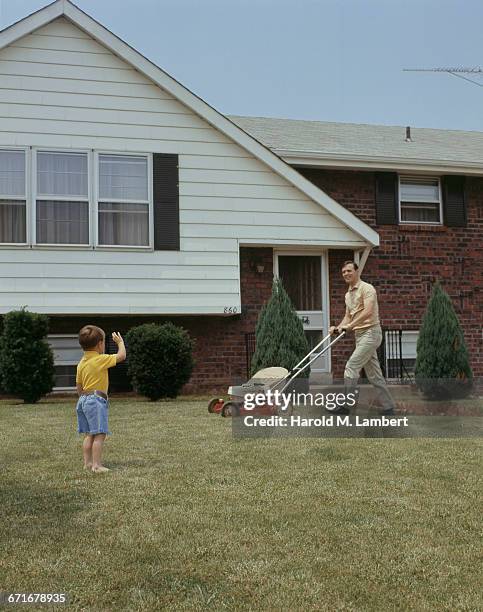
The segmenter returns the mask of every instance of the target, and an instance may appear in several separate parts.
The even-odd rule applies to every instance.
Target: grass
[[[0,591],[69,593],[71,610],[456,610],[482,610],[479,532],[481,527],[481,441],[477,439],[330,440],[307,438],[233,440],[230,420],[207,414],[205,400],[150,403],[131,398],[112,401],[109,422],[114,435],[106,442],[105,462],[113,471],[103,476],[82,471],[80,438],[76,434],[73,401],[41,402],[36,407],[0,401],[0,443],[2,462],[0,493]]]

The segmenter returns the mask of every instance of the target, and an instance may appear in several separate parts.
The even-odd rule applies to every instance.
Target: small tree
[[[132,328],[126,335],[126,341],[128,352],[128,374],[136,391],[144,395],[153,401],[163,398],[176,398],[183,385],[189,381],[194,365],[192,354],[193,348],[193,342],[185,330],[170,323],[160,325],[152,323]]]
[[[5,392],[23,399],[25,403],[35,403],[44,395],[52,390],[54,383],[54,362],[52,350],[45,339],[48,332],[49,322],[47,316],[22,310],[12,311],[6,314],[3,320],[3,327],[0,339],[0,383]]]
[[[280,279],[274,279],[271,298],[263,308],[259,316],[255,331],[256,339],[256,349],[252,359],[251,368],[252,375],[260,369],[274,366],[283,367],[290,370],[308,353],[309,349],[308,343],[303,330],[303,326],[286,291]],[[308,377],[311,369],[307,368],[301,376]]]
[[[467,395],[472,388],[472,373],[462,330],[450,298],[437,281],[434,287],[422,321],[417,344],[417,356],[415,369],[416,383],[428,399],[443,399]]]

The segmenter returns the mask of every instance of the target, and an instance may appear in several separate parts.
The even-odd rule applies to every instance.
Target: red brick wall
[[[466,191],[468,224],[466,228],[451,228],[439,226],[377,226],[375,216],[375,178],[372,172],[339,171],[312,169],[298,170],[341,204],[378,232],[380,236],[380,246],[372,251],[365,267],[363,278],[374,285],[378,291],[381,320],[384,326],[405,329],[418,329],[430,294],[432,283],[438,279],[450,296],[463,328],[474,374],[483,377],[482,317],[483,307],[483,178],[467,177]],[[329,251],[331,322],[338,322],[343,314],[343,302],[344,286],[340,278],[340,264],[354,254],[350,251]],[[333,356],[334,373],[338,376],[342,373],[344,359],[335,359],[348,353],[334,347]]]

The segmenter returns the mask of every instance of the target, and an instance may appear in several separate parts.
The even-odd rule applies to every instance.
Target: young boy
[[[112,367],[126,359],[126,352],[123,339],[119,333],[113,332],[112,337],[118,348],[117,354],[104,355],[105,347],[105,332],[100,328],[93,325],[86,325],[79,331],[79,343],[84,350],[84,354],[77,367],[76,381],[79,398],[76,409],[78,420],[78,433],[86,433],[83,445],[83,455],[85,468],[95,473],[101,473],[110,471],[101,464],[103,446],[108,430],[108,368]]]

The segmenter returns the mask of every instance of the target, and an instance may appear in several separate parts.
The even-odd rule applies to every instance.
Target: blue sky
[[[446,74],[402,72],[404,67],[483,67],[483,1],[478,0],[77,0],[76,4],[221,112],[231,114],[331,121],[483,131],[483,77],[475,77],[482,87]],[[45,5],[41,0],[0,0],[0,27],[4,27]]]

